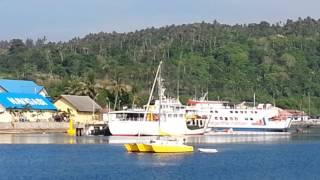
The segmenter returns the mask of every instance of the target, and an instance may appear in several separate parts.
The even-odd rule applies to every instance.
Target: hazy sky
[[[57,41],[61,40],[65,41],[77,36],[82,37],[90,32],[110,32],[114,31],[121,32],[125,32],[137,30],[152,26],[157,27],[166,25],[199,22],[204,21],[211,22],[215,19],[222,23],[227,23],[229,24],[259,22],[265,20],[272,23],[300,17],[305,17],[309,16],[318,19],[320,16],[320,0],[0,0],[0,40],[8,40],[14,38],[31,38],[35,39],[45,35],[50,40]]]

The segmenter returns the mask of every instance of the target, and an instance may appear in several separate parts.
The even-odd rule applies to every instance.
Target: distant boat
[[[202,148],[198,148],[198,151],[208,153],[216,153],[219,151],[216,149],[212,149]]]

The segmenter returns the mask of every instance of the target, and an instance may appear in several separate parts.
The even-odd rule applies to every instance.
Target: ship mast
[[[157,81],[159,74],[162,62],[161,60],[160,63],[157,69],[156,75],[154,80],[153,84],[149,97],[146,109],[144,116],[144,120],[146,119],[146,115],[149,110],[151,100],[155,85]]]

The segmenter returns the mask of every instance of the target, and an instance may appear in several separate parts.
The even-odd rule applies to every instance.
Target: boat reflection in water
[[[199,144],[208,143],[214,143],[212,144],[222,143],[264,143],[282,141],[288,141],[292,138],[290,133],[282,133],[284,134],[279,134],[275,135],[273,134],[267,135],[269,134],[259,135],[255,135],[251,134],[245,135],[214,135],[194,136],[190,136],[186,137],[187,142]]]
[[[193,156],[195,154],[191,153],[132,153],[130,154],[126,154],[131,158],[135,158],[136,161],[133,162],[137,163],[139,166],[152,167],[161,167],[176,166],[182,164],[183,160],[187,157]]]
[[[129,136],[91,136],[71,137],[65,134],[7,134],[0,136],[0,144],[118,144],[144,142],[149,141],[155,138],[154,136],[143,136],[139,137]],[[186,143],[188,144],[225,143],[245,143],[256,142],[263,143],[281,141],[288,141],[293,138],[297,139],[306,136],[310,137],[310,134],[294,134],[285,133],[281,134],[275,134],[267,135],[269,134],[261,135],[198,135],[182,136],[186,139]]]
[[[263,143],[281,141],[289,141],[293,135],[289,133],[281,133],[283,134],[277,133],[279,134],[254,134],[232,135],[227,134],[223,135],[196,135],[184,136],[185,139],[187,144],[199,144],[214,143],[212,144],[219,143],[242,143],[259,142]],[[110,136],[109,139],[109,143],[112,144],[134,143],[143,141],[147,141],[153,138],[154,137],[146,137],[148,136],[137,138],[139,137],[132,137],[114,136]]]

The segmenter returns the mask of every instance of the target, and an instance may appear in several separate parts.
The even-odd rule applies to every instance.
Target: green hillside
[[[262,22],[257,24],[235,25],[227,25],[216,22],[176,25],[172,25],[160,28],[150,28],[128,33],[105,33],[89,34],[82,38],[75,38],[67,42],[47,42],[45,37],[34,41],[30,39],[23,41],[19,39],[13,39],[9,42],[0,40],[0,78],[31,79],[46,87],[50,95],[55,97],[63,93],[89,95],[97,100],[103,106],[108,102],[115,107],[134,104],[141,105],[145,103],[150,89],[157,66],[160,60],[164,61],[163,74],[169,96],[176,97],[178,84],[179,83],[179,91],[182,101],[195,96],[199,97],[207,91],[210,99],[220,99],[238,102],[243,100],[252,101],[255,92],[257,102],[275,102],[278,107],[301,109],[309,112],[309,98],[311,114],[320,114],[320,20],[309,18],[295,20],[288,20],[284,23],[272,24]]]

